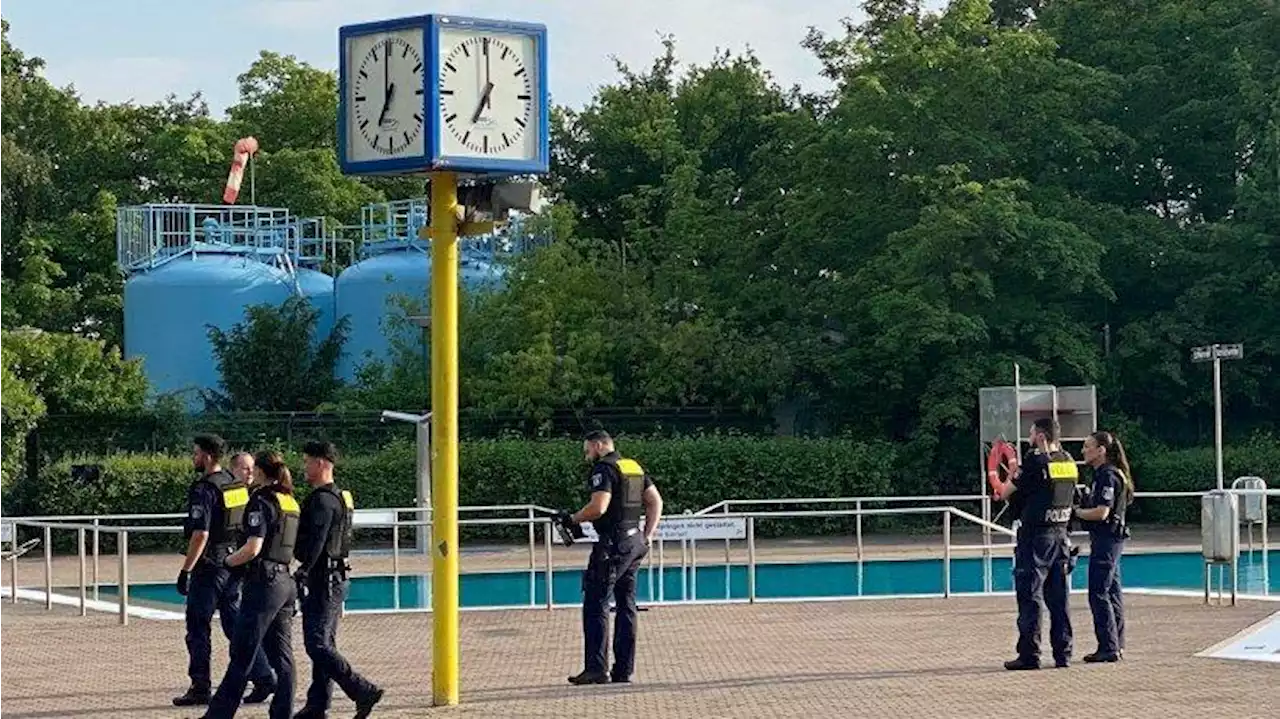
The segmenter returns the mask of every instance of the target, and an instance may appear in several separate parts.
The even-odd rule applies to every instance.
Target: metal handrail
[[[722,500],[692,513],[696,516],[706,515],[734,505],[747,506],[769,504],[791,505],[798,504],[853,504],[865,502],[897,503],[918,501],[927,502],[980,501],[984,499],[984,495],[934,495],[912,496],[874,496],[819,498],[738,499]]]
[[[931,497],[804,498],[769,500],[725,500],[694,514],[670,515],[664,519],[703,517],[716,510],[715,519],[745,519],[748,562],[748,602],[755,602],[756,549],[755,528],[756,520],[832,517],[857,517],[857,573],[860,588],[864,561],[861,520],[863,516],[940,513],[942,526],[943,597],[951,594],[951,557],[954,550],[983,550],[985,592],[993,591],[992,560],[995,551],[1011,550],[1014,545],[993,543],[990,535],[1017,536],[1015,531],[990,521],[991,498],[980,495],[939,495]],[[118,549],[120,566],[119,611],[121,624],[128,624],[128,540],[131,533],[178,533],[184,530],[178,526],[114,526],[101,524],[105,520],[180,518],[182,514],[139,514],[131,515],[75,515],[70,517],[0,518],[3,523],[44,530],[46,608],[52,608],[52,530],[74,530],[78,533],[81,570],[80,605],[82,615],[86,613],[86,534],[94,534],[93,598],[98,598],[98,535],[105,531],[119,537]],[[535,587],[538,570],[536,558],[536,527],[542,526],[547,610],[554,608],[553,585],[554,573],[552,519],[535,513],[551,514],[552,510],[531,504],[460,507],[459,511],[525,511],[525,517],[471,518],[457,520],[460,525],[524,525],[528,527],[530,591],[529,606],[536,606]],[[650,598],[653,594],[655,554],[660,576],[665,576],[665,547],[668,542],[680,541],[681,551],[682,600],[697,600],[697,540],[668,540],[658,538],[656,551],[649,554]],[[364,527],[402,528],[432,526],[429,507],[377,509],[392,514],[392,521],[364,523]],[[984,518],[949,505],[863,508],[862,503],[898,503],[931,500],[982,501]],[[772,504],[789,505],[824,503],[857,505],[851,509],[731,511],[732,505]],[[952,518],[960,518],[983,529],[983,544],[957,545],[951,542]],[[1186,498],[1203,496],[1207,492],[1145,492],[1137,496],[1152,498]],[[395,531],[392,539],[393,575],[399,577],[399,531]],[[726,601],[730,601],[728,589],[731,540],[725,538]],[[1280,489],[1252,490],[1227,490],[1235,493],[1280,496]],[[17,561],[11,561],[12,599],[17,602]],[[427,519],[400,520],[399,513],[418,514],[425,512]],[[665,602],[665,581],[657,585],[657,602]],[[1264,570],[1269,547],[1264,533],[1263,544]],[[68,519],[93,519],[93,523],[73,522]],[[689,578],[690,561],[695,570]]]

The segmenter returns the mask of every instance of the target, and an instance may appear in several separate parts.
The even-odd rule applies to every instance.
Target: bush
[[[1166,450],[1150,456],[1130,457],[1138,491],[1203,491],[1216,488],[1215,455],[1211,447],[1177,450]],[[1256,435],[1245,443],[1224,448],[1224,486],[1229,488],[1234,478],[1241,476],[1261,476],[1270,488],[1276,488],[1280,483],[1280,439],[1267,435]],[[1189,499],[1154,499],[1138,500],[1132,511],[1133,520],[1140,522],[1200,525],[1200,501]],[[1274,498],[1269,502],[1272,510],[1280,509],[1280,502]]]
[[[889,494],[894,452],[888,443],[863,443],[837,439],[733,438],[621,441],[620,448],[647,468],[662,490],[667,514],[695,510],[727,498],[852,496]],[[92,458],[65,459],[44,468],[38,482],[18,482],[7,499],[23,515],[152,513],[179,512],[183,506],[186,488],[194,478],[189,458],[150,454],[134,454]],[[483,440],[463,442],[460,448],[460,503],[464,505],[535,504],[555,508],[581,506],[586,500],[585,467],[579,443],[568,441]],[[409,507],[415,503],[415,449],[410,442],[395,442],[375,453],[342,458],[336,471],[338,483],[354,492],[358,507]],[[464,527],[463,539],[524,537],[524,528]],[[101,477],[96,484],[75,483],[69,475],[72,463],[102,463]],[[301,457],[294,451],[285,457],[296,470],[300,496],[308,491],[301,477]],[[795,523],[779,523],[761,535],[782,533]],[[159,542],[177,549],[177,539]],[[833,520],[825,526],[848,524]]]

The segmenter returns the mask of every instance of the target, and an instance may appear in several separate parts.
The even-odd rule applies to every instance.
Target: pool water
[[[860,572],[857,562],[756,563],[756,598],[763,599],[856,597],[860,596],[941,594],[943,590],[943,562],[939,559],[865,561]],[[749,596],[747,565],[721,565],[698,566],[695,579],[692,567],[682,573],[681,566],[667,566],[663,572],[643,566],[638,575],[637,602],[705,600],[745,599]],[[460,603],[462,607],[544,606],[546,602],[546,571],[540,570],[532,576],[527,570],[461,574]],[[1204,590],[1204,565],[1200,553],[1127,554],[1122,561],[1122,584],[1129,588]],[[430,578],[426,575],[376,576],[353,577],[346,606],[348,611],[375,610],[409,610],[430,608]],[[1262,552],[1242,553],[1239,564],[1239,594],[1280,594],[1280,552],[1269,553],[1269,587],[1263,588]],[[982,559],[964,558],[951,561],[951,592],[974,593],[984,591]],[[130,584],[130,601],[165,608],[180,607],[184,601],[171,583]],[[558,605],[580,604],[582,569],[566,567],[553,572],[553,602]],[[993,558],[993,590],[1013,590],[1010,558]],[[1072,576],[1072,588],[1086,589],[1088,557],[1082,557]],[[102,594],[115,594],[115,586],[101,586]],[[1229,586],[1229,569],[1224,575]]]

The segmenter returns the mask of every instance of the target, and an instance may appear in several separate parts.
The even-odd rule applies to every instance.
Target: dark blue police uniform
[[[1005,663],[1007,669],[1036,669],[1040,661],[1041,603],[1046,604],[1050,617],[1050,642],[1056,665],[1061,667],[1069,665],[1073,647],[1073,635],[1068,609],[1070,548],[1067,528],[1073,512],[1075,485],[1079,470],[1066,452],[1046,453],[1034,448],[1024,459],[1019,475],[1014,481],[1022,509],[1016,541],[1014,578],[1018,607],[1017,659]]]
[[[189,488],[184,534],[187,539],[196,531],[207,531],[209,535],[203,554],[192,569],[185,607],[186,644],[189,655],[188,674],[191,680],[191,694],[207,696],[211,687],[211,623],[215,608],[219,613],[223,632],[230,640],[240,611],[241,577],[225,567],[223,561],[235,548],[241,537],[244,511],[249,497],[247,486],[224,469],[198,478]],[[276,683],[269,665],[262,651],[254,656],[249,675],[256,686],[269,688]]]
[[[1108,463],[1095,469],[1092,487],[1087,500],[1088,507],[1110,507],[1110,512],[1106,521],[1086,523],[1090,536],[1091,550],[1088,568],[1088,594],[1098,646],[1097,654],[1086,656],[1086,661],[1113,661],[1119,657],[1125,646],[1124,629],[1124,613],[1120,569],[1120,560],[1128,533],[1125,517],[1127,504],[1124,479],[1119,469]]]
[[[277,689],[272,698],[268,716],[272,719],[290,719],[295,685],[291,639],[296,589],[289,567],[298,530],[300,509],[293,497],[268,487],[255,491],[245,512],[245,532],[247,536],[264,538],[260,553],[241,570],[245,576],[244,598],[240,617],[231,639],[230,662],[216,693],[212,697],[205,719],[230,719],[237,711],[246,685],[249,664],[256,652],[263,652],[277,676]]]
[[[588,480],[590,492],[609,491],[612,498],[603,516],[592,522],[599,538],[592,550],[583,578],[584,671],[574,683],[588,683],[603,676],[606,668],[609,600],[611,593],[616,607],[613,643],[614,663],[609,675],[614,682],[628,682],[634,670],[637,616],[635,593],[638,568],[649,551],[639,523],[643,510],[642,493],[654,484],[637,462],[610,452],[594,464]]]
[[[298,585],[305,588],[302,606],[304,645],[312,663],[312,678],[304,708],[296,719],[323,717],[330,704],[334,682],[357,704],[357,716],[367,715],[382,696],[382,690],[354,670],[335,645],[337,627],[349,586],[347,558],[352,544],[354,500],[350,492],[337,489],[336,484],[330,483],[315,488],[303,503],[301,524],[295,554],[300,563],[296,575]]]

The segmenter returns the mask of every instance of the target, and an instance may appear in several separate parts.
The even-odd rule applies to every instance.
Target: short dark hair
[[[334,444],[328,441],[320,440],[310,440],[304,446],[303,451],[304,455],[315,458],[324,459],[332,463],[336,464],[338,459],[338,453]]]
[[[602,429],[588,431],[584,436],[584,441],[591,442],[612,442],[612,437],[608,432]]]
[[[194,435],[193,444],[208,455],[215,461],[221,460],[226,450],[226,443],[221,437],[215,434],[205,433]]]
[[[1041,418],[1034,421],[1033,425],[1035,429],[1045,434],[1046,440],[1050,442],[1058,441],[1060,430],[1060,424],[1056,419],[1050,418]]]

